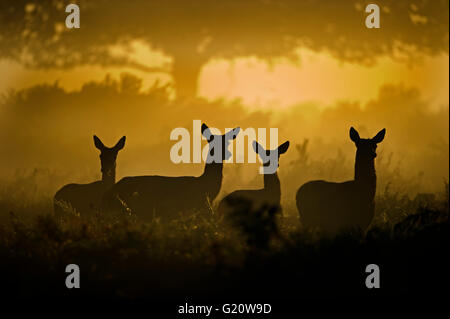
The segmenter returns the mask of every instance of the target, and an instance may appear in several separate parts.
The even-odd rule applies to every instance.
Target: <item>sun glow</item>
[[[253,56],[236,58],[232,60],[212,59],[204,65],[199,77],[198,95],[211,100],[222,98],[226,100],[241,99],[244,104],[253,108],[283,108],[299,103],[313,101],[323,106],[329,105],[338,100],[346,100],[357,101],[363,104],[376,97],[381,86],[388,84],[403,84],[408,87],[418,87],[423,97],[435,107],[441,107],[448,104],[449,68],[449,55],[427,56],[413,66],[407,64],[389,57],[382,57],[373,65],[369,66],[353,63],[344,63],[325,52],[315,52],[308,49],[297,49],[298,61],[292,61],[285,58],[277,58],[269,63]],[[0,61],[0,71],[3,75],[0,80],[0,92],[4,92],[13,88],[17,90],[38,84],[58,82],[61,86],[69,91],[78,90],[88,81],[100,81],[108,74],[113,78],[118,78],[122,72],[130,73],[142,79],[142,89],[146,90],[158,81],[161,85],[174,83],[170,73],[173,60],[161,51],[153,50],[138,40],[126,46],[118,45],[110,47],[115,56],[126,58],[130,62],[124,67],[78,66],[68,71],[55,69],[43,70],[30,70],[18,63],[5,60]]]

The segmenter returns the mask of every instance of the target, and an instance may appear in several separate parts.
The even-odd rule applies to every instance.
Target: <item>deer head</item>
[[[221,163],[225,160],[228,160],[232,155],[228,149],[230,142],[236,138],[240,130],[240,127],[235,128],[223,135],[215,135],[211,133],[211,131],[207,125],[203,123],[201,129],[202,134],[206,139],[210,145],[207,159],[207,163]]]
[[[387,129],[383,129],[376,134],[373,138],[365,139],[361,139],[358,132],[351,126],[350,133],[350,138],[355,144],[357,148],[357,154],[363,158],[373,159],[377,156],[376,152],[377,144],[383,141]]]
[[[289,141],[282,144],[274,150],[265,150],[258,142],[254,141],[252,144],[254,150],[260,157],[263,163],[263,170],[259,170],[266,174],[274,174],[279,166],[279,159],[280,155],[285,153],[289,147]]]
[[[118,152],[125,146],[126,137],[124,136],[120,139],[114,147],[110,148],[105,146],[99,138],[94,134],[94,144],[96,148],[100,150],[101,170],[104,181],[106,179],[115,181],[115,174],[116,160]]]

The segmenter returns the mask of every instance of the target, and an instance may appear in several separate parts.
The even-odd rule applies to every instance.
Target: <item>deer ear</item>
[[[257,154],[264,155],[265,155],[265,151],[263,147],[256,141],[253,141],[252,145],[254,150]]]
[[[118,151],[124,148],[125,144],[126,138],[124,135],[117,143],[114,147],[115,150]]]
[[[209,128],[204,122],[201,127],[201,131],[203,135],[208,128],[209,130]]]
[[[226,138],[229,139],[235,139],[240,131],[240,127],[237,127],[230,131],[225,134]]]
[[[385,128],[383,129],[379,132],[378,132],[376,136],[372,138],[372,141],[378,144],[378,143],[382,142],[385,136],[386,130]]]
[[[351,126],[350,133],[350,139],[354,142],[356,143],[359,142],[360,138],[359,133],[352,127]]]
[[[256,154],[257,152],[258,154],[258,143],[255,141],[253,141],[252,146]]]
[[[287,142],[284,143],[278,147],[278,154],[280,155],[285,153],[288,149],[290,144],[288,140]]]
[[[207,125],[203,123],[201,127],[201,132],[204,137],[209,141],[211,137],[211,135],[212,135],[210,130],[208,126]]]
[[[105,147],[104,145],[99,138],[95,135],[93,136],[94,140],[94,144],[96,148],[102,151],[102,150],[106,148]]]

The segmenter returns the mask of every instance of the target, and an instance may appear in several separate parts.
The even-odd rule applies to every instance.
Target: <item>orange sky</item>
[[[443,55],[423,58],[413,66],[386,57],[379,59],[375,65],[369,66],[340,62],[325,52],[319,53],[304,49],[297,49],[299,59],[297,63],[281,58],[276,60],[271,66],[255,57],[238,58],[233,60],[215,59],[204,65],[199,79],[199,95],[212,99],[222,97],[230,99],[241,98],[245,104],[254,107],[285,107],[299,102],[314,101],[324,104],[330,104],[337,100],[347,99],[365,102],[376,97],[379,89],[383,84],[403,84],[419,88],[424,98],[434,107],[449,106],[449,55]],[[77,90],[87,81],[94,80],[101,81],[108,72],[117,78],[122,71],[132,73],[142,78],[144,89],[150,87],[158,78],[162,84],[172,80],[169,73],[151,73],[129,68],[105,68],[97,66],[89,66],[77,67],[71,70],[28,70],[16,63],[0,60],[0,93],[13,88],[24,88],[40,83],[52,83],[57,80],[67,90]],[[140,42],[134,42],[131,53],[119,47],[110,48],[118,56],[126,54],[145,66],[170,66],[172,60],[160,52],[152,51]]]

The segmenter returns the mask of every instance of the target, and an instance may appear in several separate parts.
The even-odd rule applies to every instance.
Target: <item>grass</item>
[[[82,217],[70,213],[59,217],[45,211],[46,201],[33,205],[19,206],[38,213],[27,218],[12,212],[14,207],[9,207],[9,216],[3,204],[1,213],[4,217],[0,227],[1,286],[13,296],[85,296],[130,298],[139,297],[153,297],[164,298],[189,296],[210,297],[226,295],[281,298],[306,297],[385,295],[438,295],[448,283],[448,263],[446,256],[448,249],[448,187],[446,199],[425,203],[385,194],[377,199],[377,213],[371,228],[365,235],[355,231],[342,233],[333,238],[325,237],[315,231],[303,228],[294,212],[287,212],[285,216],[259,222],[237,221],[231,226],[212,212],[182,216],[169,224],[161,224],[157,220],[151,223],[141,223],[132,216],[117,217],[100,214],[96,216]],[[65,266],[72,263],[80,265],[82,289],[70,290],[65,288]],[[365,267],[373,262],[380,267],[382,289],[370,290],[365,287]]]

